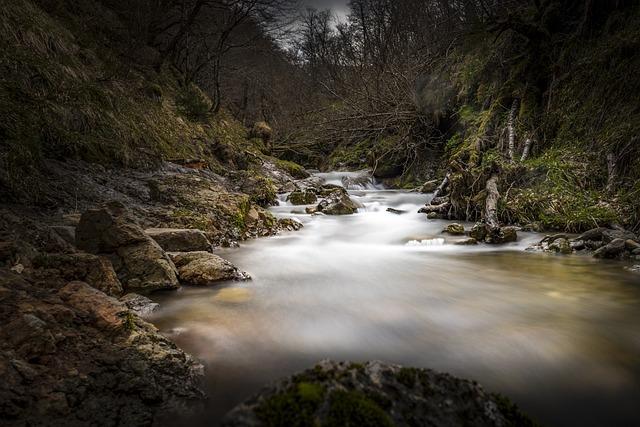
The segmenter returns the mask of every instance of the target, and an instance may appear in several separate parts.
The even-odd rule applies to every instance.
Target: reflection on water
[[[429,197],[421,194],[390,191],[356,191],[351,194],[366,206],[357,215],[341,217],[311,216],[295,213],[301,209],[284,203],[273,212],[294,217],[305,223],[303,231],[247,243],[241,248],[220,253],[253,276],[253,282],[230,283],[210,289],[186,288],[163,297],[159,313],[151,320],[164,331],[173,335],[178,344],[207,363],[210,403],[203,419],[210,426],[219,416],[268,382],[311,365],[323,358],[362,360],[375,359],[435,369],[478,380],[490,389],[507,394],[546,425],[640,425],[640,413],[634,409],[640,395],[640,277],[624,270],[619,263],[602,263],[587,257],[527,253],[522,250],[539,236],[523,233],[519,242],[498,248],[483,245],[471,247],[450,244],[454,239],[441,234],[445,221],[428,221],[416,211]],[[445,245],[413,245],[406,242],[445,238]],[[403,215],[387,213],[387,206],[410,212]]]

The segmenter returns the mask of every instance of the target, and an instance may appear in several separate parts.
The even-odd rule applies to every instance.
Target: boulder
[[[158,243],[163,250],[170,252],[210,251],[212,250],[212,245],[204,232],[197,229],[184,229],[162,228],[145,229],[145,233]]]
[[[48,282],[58,282],[61,284],[71,281],[80,281],[85,282],[108,295],[114,296],[118,296],[122,294],[123,288],[119,280],[110,260],[105,257],[84,253],[78,253],[74,254],[48,254],[40,256],[34,259],[33,266],[41,271],[37,272],[37,276],[47,277]]]
[[[303,191],[295,191],[291,193],[287,198],[287,200],[294,205],[307,205],[315,203],[317,200],[316,194],[309,190],[305,190]]]
[[[440,183],[436,180],[431,180],[426,182],[419,187],[419,191],[422,193],[433,193],[438,186],[439,184]]]
[[[356,213],[359,206],[352,200],[344,189],[340,189],[332,192],[323,200],[317,205],[317,210],[328,215],[346,215]]]
[[[171,258],[175,264],[178,270],[178,275],[182,283],[197,286],[207,286],[216,284],[218,282],[228,280],[247,280],[251,277],[246,273],[239,270],[230,262],[214,254],[202,252],[170,253]]]
[[[569,241],[566,237],[561,237],[553,240],[548,246],[549,250],[555,252],[555,253],[570,254],[574,251]]]
[[[131,291],[147,292],[162,289],[173,289],[179,286],[175,267],[160,245],[146,234],[123,204],[119,202],[110,202],[100,207],[84,212],[76,229],[76,243],[78,248],[94,254],[104,254],[110,258],[121,282],[126,290]]]
[[[633,240],[638,240],[638,237],[632,232],[622,229],[614,229],[602,227],[598,227],[587,231],[582,234],[574,240],[591,241],[601,241],[605,244],[611,243],[614,239]]]
[[[447,225],[443,232],[454,235],[464,235],[465,231],[464,227],[462,224],[456,223],[452,223]]]
[[[477,382],[462,379],[430,370],[397,366],[376,361],[361,363],[323,361],[314,367],[268,387],[235,408],[221,421],[224,427],[293,425],[310,426],[318,425],[331,426],[509,426],[533,427],[534,423],[506,398],[486,391]]]
[[[112,253],[121,247],[131,245],[149,240],[149,238],[137,224],[135,219],[121,202],[108,202],[101,207],[88,210],[82,214],[80,221],[76,229],[76,247],[90,253]]]
[[[485,242],[493,244],[502,244],[517,241],[517,227],[509,226],[504,227],[500,227],[493,229],[488,230],[488,234],[485,238]]]
[[[121,262],[118,272],[119,277],[124,286],[127,291],[148,292],[161,289],[175,289],[179,287],[176,268],[169,257],[155,241],[149,238],[148,240],[132,245],[120,247],[117,251],[117,255]]]
[[[438,213],[434,212],[431,212],[427,213],[427,219],[439,219],[440,217],[440,215]]]
[[[640,243],[637,242],[637,241],[629,239],[628,238],[625,242],[625,246],[627,250],[633,252],[631,253],[636,253],[633,251],[640,250]]]
[[[470,236],[474,238],[478,241],[484,241],[484,240],[487,235],[488,231],[486,225],[483,223],[476,223],[472,228],[469,233]]]
[[[593,255],[596,258],[617,258],[623,255],[625,251],[625,240],[618,238],[603,246],[595,251]]]

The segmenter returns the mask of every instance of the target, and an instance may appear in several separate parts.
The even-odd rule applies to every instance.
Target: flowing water
[[[183,348],[205,362],[209,400],[205,413],[188,422],[212,425],[227,411],[271,381],[312,366],[323,358],[360,361],[374,359],[444,371],[481,382],[488,389],[506,394],[542,424],[553,426],[640,426],[640,276],[625,270],[623,263],[598,261],[586,256],[558,256],[523,251],[541,236],[521,232],[519,242],[503,246],[462,246],[450,244],[456,239],[440,234],[446,221],[429,221],[416,210],[430,198],[426,195],[370,187],[350,194],[365,206],[355,215],[338,217],[305,215],[302,208],[283,202],[272,210],[278,215],[295,217],[306,225],[301,231],[248,242],[239,247],[219,253],[253,276],[252,282],[227,283],[211,288],[187,288],[161,297],[161,308],[151,320]],[[323,174],[327,182],[340,183],[341,174]],[[388,206],[408,212],[400,215],[385,211]]]

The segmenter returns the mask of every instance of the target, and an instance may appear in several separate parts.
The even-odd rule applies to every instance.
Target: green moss
[[[265,399],[256,410],[256,414],[262,422],[271,427],[304,427],[316,425],[315,414],[319,408],[324,396],[324,389],[322,385],[316,383],[300,382],[291,386],[288,390]]]
[[[129,332],[130,332],[136,329],[135,316],[129,311],[127,311],[124,318],[122,325],[125,330]]]
[[[329,397],[329,406],[325,421],[323,423],[323,427],[388,427],[393,426],[392,421],[382,408],[375,402],[360,392],[352,391],[333,391]]]
[[[275,163],[277,167],[284,170],[288,173],[293,177],[297,179],[304,179],[310,176],[310,175],[303,167],[296,163],[288,160],[276,159]]]

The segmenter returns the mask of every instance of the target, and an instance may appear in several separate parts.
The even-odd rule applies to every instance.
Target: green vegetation
[[[392,421],[382,408],[375,402],[360,392],[352,391],[333,391],[329,397],[330,404],[325,422],[323,423],[323,427],[388,427],[393,426]]]
[[[323,400],[324,394],[324,388],[320,385],[316,383],[304,382],[300,382],[292,385],[287,391],[267,398],[257,409],[256,413],[259,419],[267,425],[271,427],[304,427],[316,425],[315,414]]]

